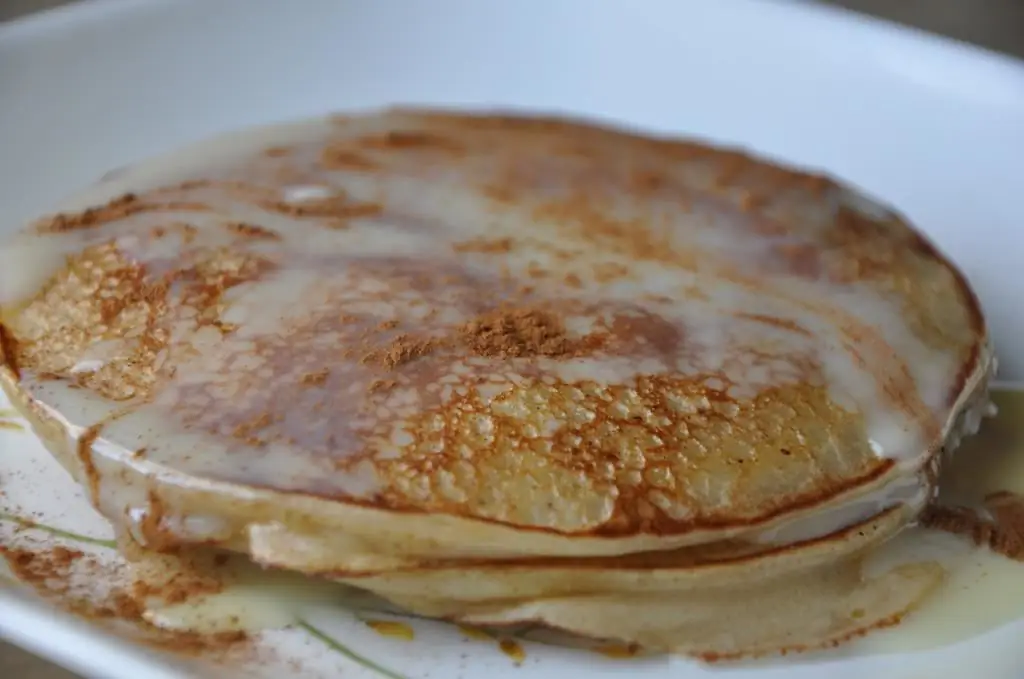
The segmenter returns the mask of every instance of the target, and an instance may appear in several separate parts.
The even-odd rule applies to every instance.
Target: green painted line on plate
[[[27,519],[3,512],[0,512],[0,520],[12,522],[26,528],[43,531],[55,536],[79,542],[112,549],[116,549],[118,544],[113,540],[108,540],[82,535],[43,524]]]
[[[405,677],[379,665],[373,661],[357,653],[304,620],[298,620],[298,626],[336,652],[378,674],[389,679],[406,679]]]

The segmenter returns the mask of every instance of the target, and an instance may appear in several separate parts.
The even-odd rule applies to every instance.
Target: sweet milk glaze
[[[869,575],[884,572],[899,564],[935,562],[945,570],[944,580],[899,625],[876,631],[842,649],[844,654],[864,655],[921,651],[968,639],[1024,617],[1023,565],[974,546],[964,539],[932,529],[911,528],[867,558],[866,571]],[[255,570],[238,561],[239,584],[221,594],[150,612],[147,618],[169,628],[201,631],[256,630],[285,625],[300,617],[315,616],[326,621],[333,605],[375,609],[385,604],[342,586],[316,581],[291,574]],[[978,506],[986,495],[1003,490],[1024,494],[1024,413],[1024,393],[1003,391],[993,394],[1001,416],[986,425],[978,437],[971,439],[940,479],[942,504]]]
[[[810,515],[783,524],[776,528],[754,533],[748,538],[754,542],[778,545],[783,545],[825,536],[866,519],[894,506],[905,505],[915,514],[938,497],[941,487],[930,479],[935,470],[923,469],[919,474],[895,478],[889,483],[867,493]],[[964,440],[978,433],[984,418],[994,416],[997,410],[988,395],[987,382],[963,393],[962,401],[954,411],[957,415],[949,420],[945,433],[945,444],[942,448],[944,456],[951,459]]]
[[[561,122],[394,113],[382,116],[302,123],[234,136],[133,168],[68,207],[110,205],[44,222],[4,250],[3,321],[19,342],[20,389],[94,443],[82,467],[97,505],[115,522],[142,523],[155,512],[144,489],[125,490],[99,472],[125,465],[124,451],[135,451],[134,472],[247,498],[250,488],[280,491],[309,507],[319,497],[353,503],[344,527],[371,552],[395,552],[368,509],[401,510],[409,531],[399,542],[422,556],[470,554],[611,554],[700,543],[807,514],[811,505],[855,499],[874,487],[923,472],[970,392],[981,388],[991,365],[975,300],[956,273],[893,214],[879,207],[862,213],[864,199],[826,180],[754,163],[740,154],[656,141]],[[568,355],[504,358],[445,345],[453,330],[495,312],[496,299],[532,312],[543,333],[560,318],[570,339]],[[400,332],[441,341],[421,358],[387,370],[388,353]],[[211,532],[206,539],[237,544],[250,527],[212,517],[197,520]],[[75,274],[59,274],[42,299],[25,296],[66,260]],[[118,315],[107,318],[92,294],[107,284]],[[53,332],[53,313],[80,326],[67,337]],[[416,536],[439,515],[449,528],[424,540]],[[467,526],[491,537],[466,547]]]
[[[897,628],[882,631],[858,642],[853,649],[865,652],[896,652],[928,649],[966,639],[1024,617],[1024,564],[971,546],[963,539],[933,530],[916,527],[899,536],[888,549],[879,553],[877,567],[884,568],[898,561],[930,555],[944,566],[948,575],[943,585]],[[968,440],[944,471],[940,481],[939,503],[943,505],[982,508],[984,498],[994,492],[1006,491],[1024,495],[1024,391],[994,391],[993,400],[999,411],[998,417],[983,424],[979,435]]]

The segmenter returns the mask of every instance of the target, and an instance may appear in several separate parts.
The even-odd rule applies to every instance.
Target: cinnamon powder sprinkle
[[[40,587],[57,595],[65,595],[71,586],[67,581],[70,571],[78,560],[84,556],[84,552],[59,546],[48,549],[32,550],[0,546],[0,556],[5,557],[13,574],[18,580],[38,588]]]
[[[197,595],[219,592],[223,586],[220,579],[186,571],[175,575],[163,583],[134,582],[110,592],[99,599],[83,598],[82,578],[110,576],[109,566],[82,551],[61,546],[28,549],[0,546],[0,553],[17,579],[36,590],[40,595],[72,613],[94,621],[113,620],[131,623],[135,630],[131,638],[152,647],[167,650],[177,654],[196,655],[233,649],[250,638],[245,631],[232,631],[209,634],[167,630],[153,626],[144,617],[147,600],[157,599],[169,603],[180,603]]]
[[[213,577],[203,577],[199,574],[186,571],[174,575],[164,582],[156,582],[136,581],[131,587],[132,597],[135,601],[151,601],[156,600],[170,605],[183,603],[200,596],[220,593],[224,588],[224,583]]]
[[[277,201],[265,203],[264,207],[287,215],[299,217],[315,217],[341,219],[347,219],[376,216],[383,212],[383,206],[378,203],[367,202],[363,203],[351,202],[344,196],[337,196],[322,199],[294,202]]]
[[[266,240],[281,240],[281,236],[276,232],[257,225],[241,222],[234,222],[227,225],[228,229],[238,234],[248,238]]]
[[[320,386],[324,384],[329,374],[329,369],[323,369],[313,372],[307,373],[301,377],[301,381],[303,385],[312,386]]]
[[[145,202],[135,193],[126,193],[102,206],[89,208],[79,212],[57,214],[36,223],[36,230],[41,233],[60,233],[99,226],[108,222],[142,212],[153,211],[207,211],[211,208],[206,204],[194,202],[173,202],[161,203]]]
[[[479,238],[457,243],[453,246],[454,252],[472,252],[494,254],[509,253],[513,248],[513,239],[508,237],[496,239],[489,239]]]
[[[1008,492],[998,492],[988,496],[985,501],[985,506],[993,516],[992,520],[981,518],[976,511],[963,507],[948,507],[934,506],[927,509],[921,519],[923,525],[965,537],[971,540],[977,546],[986,547],[1003,556],[1020,561],[1024,561],[1024,496]]]
[[[236,426],[232,432],[233,436],[251,445],[258,446],[265,446],[267,442],[259,438],[258,434],[273,424],[273,417],[268,413],[264,412],[257,416]]]
[[[330,169],[341,169],[365,171],[371,171],[380,167],[374,161],[368,158],[340,145],[328,146],[323,152],[321,156],[321,163],[326,167]]]
[[[454,338],[419,338],[404,334],[395,337],[387,348],[370,351],[361,358],[363,365],[377,365],[389,370],[431,354],[440,349],[463,346],[476,356],[505,358],[539,356],[554,358],[565,358],[586,355],[604,346],[606,337],[593,334],[578,339],[570,338],[562,320],[552,312],[528,308],[511,308],[482,314],[472,321],[458,327]]]
[[[372,394],[377,392],[389,390],[397,386],[398,382],[395,380],[384,380],[378,379],[371,382],[368,388],[368,392]]]
[[[508,357],[541,356],[557,358],[577,356],[593,351],[603,345],[604,338],[592,335],[577,340],[569,338],[563,322],[555,314],[535,309],[510,309],[485,314],[461,327],[462,340],[477,355],[491,357]]]
[[[416,338],[404,334],[396,337],[387,348],[373,351],[363,356],[361,360],[362,364],[377,364],[389,370],[393,369],[400,365],[405,364],[432,353],[437,349],[447,345],[446,341],[434,338]]]

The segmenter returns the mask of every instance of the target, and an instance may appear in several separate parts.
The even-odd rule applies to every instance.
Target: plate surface
[[[577,113],[739,144],[790,162],[827,169],[898,206],[960,264],[976,286],[990,319],[1005,378],[1024,379],[1024,351],[1013,341],[1024,332],[1016,291],[1024,248],[1018,159],[1024,155],[1024,65],[970,48],[808,6],[752,0],[648,0],[630,3],[594,3],[587,0],[524,0],[514,3],[481,3],[474,0],[302,0],[134,1],[92,3],[0,27],[0,233],[5,233],[111,169],[207,135],[246,125],[399,102],[522,108]],[[841,679],[877,674],[896,679],[959,677],[968,672],[994,679],[1017,677],[1024,664],[1024,620],[937,652],[852,658],[839,655],[708,669],[682,659],[624,660],[524,643],[524,656],[443,625],[414,623],[415,640],[380,634],[340,608],[323,606],[306,612],[307,626],[266,633],[244,647],[205,649],[200,656],[218,659],[217,675],[375,677],[523,677],[551,679],[573,672],[586,676],[765,679],[829,675]],[[8,519],[13,514],[81,535],[106,539],[110,532],[35,440],[7,416],[0,431],[0,544],[68,545],[97,569],[96,588],[116,570],[110,548],[22,527]],[[17,587],[0,583],[0,633],[89,676],[133,679],[194,676],[196,668],[54,613]]]

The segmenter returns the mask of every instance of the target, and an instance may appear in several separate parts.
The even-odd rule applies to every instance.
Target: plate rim
[[[168,667],[152,654],[69,615],[51,608],[41,601],[32,600],[5,586],[0,587],[0,637],[85,677],[123,677],[127,679],[184,679],[187,674]],[[901,41],[906,45],[940,52],[946,56],[969,60],[972,66],[998,71],[1024,83],[1024,60],[976,45],[839,8],[816,4],[808,0],[730,0],[739,12],[775,12],[851,32],[860,36],[880,36],[889,41]],[[203,1],[199,0],[81,0],[74,3],[23,16],[0,24],[0,48],[15,51],[24,43],[30,43],[58,31],[76,31],[86,23],[116,18],[127,12],[151,12]],[[1024,390],[1024,381],[1000,382],[995,385]],[[103,661],[117,655],[117,668]]]
[[[800,16],[804,21],[811,20],[866,34],[884,34],[886,38],[902,40],[929,48],[958,52],[957,56],[979,60],[986,65],[1020,70],[1024,76],[1024,58],[997,51],[981,45],[857,11],[846,7],[823,4],[814,0],[724,0],[736,6],[739,11],[775,12]],[[207,0],[77,0],[66,4],[28,13],[0,23],[0,48],[6,40],[32,39],[39,34],[64,28],[75,28],[75,24],[104,18],[108,15],[130,11],[178,7]],[[640,3],[652,0],[635,0]]]

